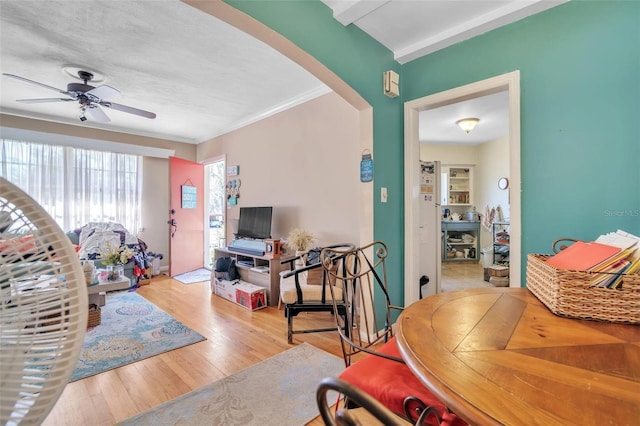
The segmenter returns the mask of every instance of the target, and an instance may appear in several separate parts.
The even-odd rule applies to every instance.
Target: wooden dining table
[[[442,293],[422,299],[406,308],[397,321],[397,342],[402,356],[413,373],[456,414],[472,425],[504,424],[509,425],[640,425],[640,326],[559,317],[552,313],[527,288],[481,288]]]

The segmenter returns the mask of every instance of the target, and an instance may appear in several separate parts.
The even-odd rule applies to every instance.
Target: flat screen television
[[[241,207],[239,212],[238,233],[236,234],[236,238],[269,239],[271,237],[272,207]]]

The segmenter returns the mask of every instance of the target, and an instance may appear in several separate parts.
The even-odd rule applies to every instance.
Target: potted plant
[[[293,229],[288,235],[286,242],[287,247],[291,250],[295,250],[296,255],[301,257],[300,263],[304,264],[303,256],[308,250],[312,242],[315,238],[311,233],[305,230],[300,228]]]

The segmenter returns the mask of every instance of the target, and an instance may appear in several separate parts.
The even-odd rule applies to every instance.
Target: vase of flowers
[[[128,263],[130,259],[134,256],[133,250],[127,246],[123,245],[115,247],[109,244],[101,253],[101,259],[103,264],[106,265],[107,275],[107,280],[112,281],[120,281],[124,276],[124,264]]]
[[[300,228],[296,228],[290,232],[285,243],[290,250],[294,250],[296,255],[300,259],[296,259],[295,265],[297,269],[298,268],[304,266],[305,262],[304,256],[307,252],[312,242],[315,238],[311,233],[305,230]]]
[[[124,267],[121,263],[116,265],[106,265],[107,275],[107,280],[110,281],[119,281],[123,278],[124,274]]]

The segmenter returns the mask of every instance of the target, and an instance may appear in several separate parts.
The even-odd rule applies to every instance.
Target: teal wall
[[[622,229],[640,236],[640,1],[573,1],[406,64],[402,68],[402,90],[404,102],[514,70],[521,70],[522,250],[522,283],[525,283],[526,253],[550,253],[553,240],[564,236],[591,241],[600,234]]]
[[[226,1],[277,31],[318,59],[358,92],[374,107],[374,237],[388,243],[391,255],[389,275],[391,282],[403,282],[404,209],[403,190],[403,102],[516,70],[521,70],[521,134],[523,283],[527,253],[549,253],[552,241],[562,236],[590,240],[600,234],[621,229],[640,235],[640,1],[573,1],[418,59],[401,66],[393,60],[392,53],[352,25],[344,27],[332,18],[331,10],[318,0],[299,1]],[[382,72],[390,69],[400,73],[401,98],[389,99],[381,93]],[[383,205],[376,196],[382,186],[389,188],[389,202]],[[402,285],[393,285],[392,300],[398,304],[402,299]]]

